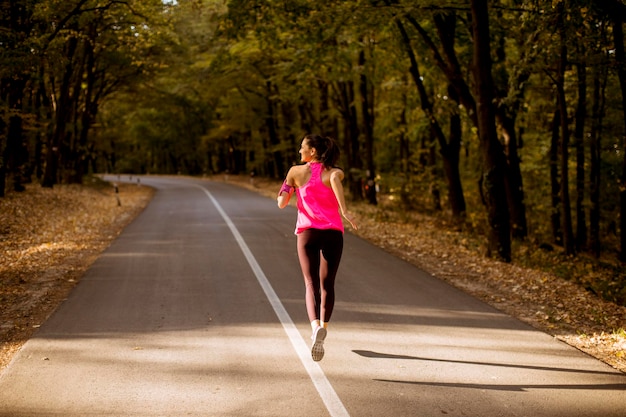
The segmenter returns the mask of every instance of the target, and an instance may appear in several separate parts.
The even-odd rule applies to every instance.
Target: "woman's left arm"
[[[340,169],[334,169],[331,173],[330,180],[331,187],[334,193],[338,203],[340,211],[343,217],[349,222],[353,229],[357,230],[358,227],[352,215],[348,210],[346,205],[343,186],[342,181],[344,177],[344,172]]]

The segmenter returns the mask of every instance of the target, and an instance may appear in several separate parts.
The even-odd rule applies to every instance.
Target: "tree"
[[[28,37],[34,26],[32,18],[33,6],[30,2],[12,1],[4,2],[0,10],[0,26],[5,30],[0,30],[0,40],[2,47],[0,51],[0,197],[4,197],[7,177],[11,177],[14,190],[19,191],[23,189],[22,183],[28,180],[26,176],[29,162],[28,157],[26,131],[29,117],[25,91],[28,82],[33,75],[34,60],[28,44]]]
[[[606,111],[605,106],[606,89],[608,78],[608,57],[605,52],[598,50],[595,53],[597,61],[593,69],[592,118],[590,132],[590,178],[589,176],[590,188],[589,192],[590,198],[589,237],[588,248],[597,259],[600,255],[601,250],[600,239],[601,207],[601,160],[603,119]],[[607,25],[603,23],[600,27],[600,35],[601,43],[605,43]]]
[[[458,219],[465,214],[465,201],[459,171],[459,156],[462,131],[456,111],[451,113],[450,134],[449,142],[435,114],[435,110],[424,83],[420,70],[418,61],[408,32],[400,19],[396,19],[396,25],[401,37],[402,44],[410,63],[409,71],[418,93],[422,110],[428,120],[431,134],[438,142],[448,185],[448,199],[453,216]],[[425,33],[420,25],[408,15],[404,17],[421,33]],[[447,37],[447,46],[453,48],[454,40],[454,35]],[[456,102],[459,98],[454,89],[450,87],[451,95]],[[437,59],[441,57],[437,54]],[[393,4],[388,1],[389,5]]]
[[[626,263],[626,54],[624,45],[623,18],[623,13],[621,18],[613,16],[613,31],[615,52],[615,56],[618,78],[621,91],[622,101],[622,107],[624,114],[623,120],[624,124],[622,134],[622,148],[623,158],[619,192],[620,198],[620,223],[621,243],[620,260]]]
[[[564,16],[565,12],[563,2],[559,2],[557,6],[557,19],[556,23],[558,28],[560,45],[557,66],[557,72],[555,81],[557,93],[557,103],[559,112],[560,128],[560,144],[559,148],[560,158],[560,191],[561,213],[561,230],[563,234],[563,246],[567,255],[571,255],[575,253],[575,245],[572,227],[569,187],[569,156],[570,136],[568,108],[565,91],[565,73],[568,62],[568,56],[567,37],[565,31],[565,20]]]
[[[377,205],[377,194],[375,184],[376,173],[374,159],[374,94],[367,76],[364,72],[361,72],[359,82],[361,102],[361,108],[365,141],[367,167],[366,182],[366,196],[370,204]],[[365,57],[365,50],[359,51],[359,66],[364,69],[366,64]],[[363,41],[366,45],[369,42]]]
[[[471,0],[472,31],[474,39],[474,77],[476,85],[477,107],[478,131],[482,156],[483,171],[481,181],[481,188],[484,202],[487,210],[488,224],[488,251],[490,255],[509,262],[511,258],[509,215],[505,191],[504,176],[505,172],[502,149],[497,137],[495,119],[493,78],[491,72],[491,56],[488,8],[486,2],[478,0]]]

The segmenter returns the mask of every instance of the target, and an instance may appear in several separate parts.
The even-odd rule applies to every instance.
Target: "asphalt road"
[[[295,249],[293,207],[280,211],[273,200],[225,183],[171,178],[144,177],[140,181],[158,189],[150,205],[96,261],[69,297],[16,356],[0,377],[0,416],[435,416],[624,417],[626,413],[626,375],[504,314],[346,232],[344,255],[337,282],[337,304],[326,343],[326,356],[319,364],[312,361],[308,350],[310,330],[303,303],[303,286]]]

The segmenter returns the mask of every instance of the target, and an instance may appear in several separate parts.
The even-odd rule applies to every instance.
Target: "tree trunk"
[[[587,240],[586,214],[584,209],[585,191],[585,153],[584,134],[587,102],[586,98],[587,94],[587,82],[586,65],[584,62],[576,65],[578,77],[578,97],[575,118],[574,138],[576,153],[576,205],[575,209],[576,213],[576,250],[581,250],[586,246]]]
[[[430,122],[430,129],[431,133],[436,139],[440,147],[440,153],[442,157],[448,185],[448,196],[454,196],[449,202],[454,217],[461,217],[465,211],[463,194],[459,171],[459,161],[460,143],[453,143],[453,140],[461,140],[461,132],[455,126],[451,126],[451,130],[456,136],[450,139],[449,143],[435,115],[433,107],[428,94],[424,85],[415,53],[412,48],[409,36],[403,24],[398,20],[396,24],[403,40],[403,45],[410,61],[410,72],[417,88],[420,99],[421,107],[426,116]],[[458,96],[452,87],[450,93],[452,97],[458,99]]]
[[[331,134],[331,119],[329,115],[329,107],[330,109],[329,100],[329,87],[327,82],[323,80],[318,80],[318,88],[320,96],[319,107],[319,126],[322,134]],[[312,133],[307,129],[305,129],[305,132]]]
[[[365,73],[361,71],[360,78],[361,109],[363,117],[363,122],[365,141],[365,146],[367,166],[365,191],[368,202],[373,205],[377,205],[377,195],[375,179],[376,174],[373,153],[373,143],[374,139],[373,134],[374,125],[373,104],[373,93],[370,95],[369,83]],[[365,65],[365,53],[362,49],[359,54],[359,64],[362,69]],[[372,96],[371,101],[369,96]]]
[[[42,186],[52,188],[57,182],[58,169],[60,162],[61,148],[66,135],[66,130],[71,112],[71,107],[72,93],[70,88],[74,67],[74,57],[77,49],[78,39],[75,37],[70,37],[67,42],[65,59],[67,60],[64,70],[64,74],[58,94],[58,98],[56,103],[55,124],[54,129],[48,141],[46,153],[46,164],[42,181]]]
[[[448,188],[448,199],[452,213],[454,218],[461,218],[465,215],[466,207],[460,175],[459,162],[460,164],[460,153],[462,141],[462,124],[460,115],[456,113],[450,116],[450,126],[449,145],[446,149],[446,155],[443,159]]]
[[[558,24],[561,44],[560,49],[560,54],[557,65],[558,67],[556,81],[556,86],[560,118],[561,138],[559,149],[560,153],[560,171],[561,175],[560,188],[560,197],[562,210],[561,223],[561,227],[563,235],[563,246],[566,255],[573,255],[575,252],[575,245],[573,233],[569,189],[569,166],[568,168],[570,134],[568,122],[567,104],[565,90],[565,72],[568,58],[567,41],[565,30],[563,3],[558,3],[559,13]]]
[[[505,179],[505,184],[507,195],[507,199],[510,212],[510,219],[512,236],[517,239],[523,239],[527,236],[528,232],[526,217],[526,207],[524,203],[524,193],[522,176],[520,166],[520,159],[518,151],[518,138],[515,129],[515,117],[504,114],[504,108],[498,114],[501,126],[505,136],[505,145],[507,161],[507,167]]]
[[[273,178],[282,177],[284,174],[284,165],[282,152],[276,148],[280,143],[280,139],[278,135],[276,123],[276,116],[275,103],[273,98],[275,94],[273,85],[271,81],[266,81],[266,97],[267,113],[265,119],[266,128],[269,136],[272,158],[272,163],[269,169],[269,175]]]
[[[406,115],[408,106],[408,97],[407,93],[408,89],[408,81],[403,79],[403,85],[407,85],[407,88],[402,90],[401,94],[402,98],[402,109],[399,118],[399,150],[400,170],[403,175],[404,173],[405,180],[409,177],[411,165],[410,163],[411,157],[411,153],[409,140],[406,133],[408,124]]]
[[[76,158],[72,161],[74,165],[74,182],[78,183],[82,183],[83,177],[87,174],[89,165],[90,157],[88,150],[88,140],[89,132],[98,110],[97,96],[95,93],[96,84],[95,59],[92,41],[83,42],[85,53],[85,79],[84,100],[82,112],[80,116],[80,129],[77,135],[77,149],[75,149]],[[91,36],[95,39],[95,33]]]
[[[470,87],[463,76],[464,72],[458,59],[455,47],[455,35],[457,20],[456,12],[448,12],[446,13],[439,13],[434,16],[434,20],[441,43],[445,61],[439,53],[435,44],[430,38],[427,33],[415,19],[411,18],[409,20],[418,31],[435,56],[435,62],[444,73],[456,92],[459,101],[467,111],[467,114],[474,126],[478,127],[478,123],[476,107],[477,105]]]
[[[351,81],[343,82],[334,83],[335,91],[335,98],[339,111],[343,118],[344,138],[345,138],[343,150],[348,164],[348,169],[346,173],[347,181],[351,197],[359,200],[363,200],[363,185],[364,181],[362,173],[363,166],[360,151],[358,117],[355,102],[354,84]]]
[[[488,255],[507,262],[511,260],[511,244],[509,216],[504,179],[505,171],[505,157],[497,136],[496,125],[496,116],[493,102],[494,98],[494,87],[491,69],[492,65],[491,55],[488,7],[487,2],[479,0],[471,0],[472,33],[474,40],[474,75],[476,88],[477,106],[478,132],[482,157],[482,196],[486,205],[488,220]]]
[[[551,126],[551,143],[549,153],[550,181],[551,187],[551,218],[552,232],[554,243],[561,246],[563,242],[563,237],[561,229],[561,219],[560,188],[558,164],[560,129],[560,114],[557,103],[557,110],[555,110]]]
[[[622,151],[623,157],[619,191],[620,201],[620,251],[619,260],[626,263],[626,56],[624,44],[624,36],[622,20],[619,16],[613,16],[613,31],[615,51],[615,57],[617,64],[617,70],[622,98],[622,110],[624,114],[622,121],[624,124],[622,134]]]
[[[605,87],[608,78],[606,70],[607,66],[599,66],[594,70],[592,113],[592,123],[590,133],[590,203],[589,236],[588,248],[596,258],[600,257],[601,250],[600,241],[600,201],[601,179],[601,143],[604,108]]]

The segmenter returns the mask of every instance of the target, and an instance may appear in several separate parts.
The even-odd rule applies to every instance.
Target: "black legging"
[[[297,248],[299,260],[305,283],[305,298],[307,313],[310,321],[319,320],[326,322],[330,321],[334,306],[335,298],[334,284],[342,254],[343,246],[343,232],[335,230],[308,229],[297,235]]]

